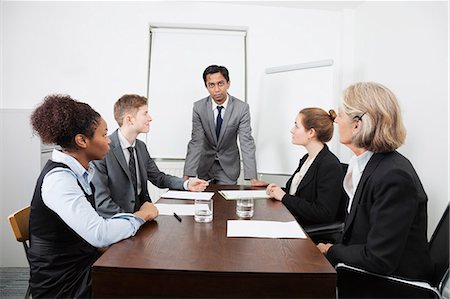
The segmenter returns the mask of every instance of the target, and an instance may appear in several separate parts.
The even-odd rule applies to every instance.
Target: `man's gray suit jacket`
[[[193,107],[192,134],[191,139],[188,145],[186,159],[184,169],[184,175],[191,176],[197,176],[200,178],[209,178],[208,173],[212,166],[215,160],[218,160],[222,168],[228,177],[233,180],[237,180],[240,174],[240,157],[237,139],[239,135],[240,148],[244,167],[244,178],[247,179],[257,178],[254,140],[251,134],[251,124],[249,108],[248,104],[230,95],[225,112],[218,140],[216,134],[214,116],[212,108],[212,101],[211,97],[207,97],[195,102]]]
[[[97,212],[103,217],[108,218],[117,213],[127,212],[132,213],[145,201],[151,201],[148,193],[147,180],[151,182],[156,186],[160,188],[168,188],[172,189],[183,190],[184,179],[169,175],[161,172],[149,154],[145,143],[137,139],[135,146],[142,190],[140,196],[140,202],[136,205],[135,201],[134,190],[131,179],[128,165],[118,138],[118,130],[109,136],[111,140],[110,146],[110,150],[103,160],[94,161],[95,173],[92,182],[95,188],[95,199]]]

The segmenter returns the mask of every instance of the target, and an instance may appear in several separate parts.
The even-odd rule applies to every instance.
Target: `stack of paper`
[[[194,209],[194,204],[161,204],[157,203],[155,205],[159,212],[159,215],[173,215],[174,212],[178,215],[194,215],[195,207]]]
[[[227,220],[227,237],[244,237],[267,238],[306,238],[305,234],[299,225],[296,221],[285,222],[271,221],[243,220]]]
[[[248,198],[257,199],[266,199],[271,197],[265,192],[267,191],[264,190],[220,190],[219,193],[227,200],[248,199]]]
[[[206,200],[211,199],[214,194],[214,192],[201,192],[181,191],[177,191],[169,190],[169,191],[161,195],[161,198],[182,199],[187,199],[191,200],[198,199],[204,199]]]

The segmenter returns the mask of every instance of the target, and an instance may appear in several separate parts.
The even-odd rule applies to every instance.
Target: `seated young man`
[[[209,183],[196,178],[187,180],[161,172],[149,154],[145,143],[137,139],[138,134],[149,132],[150,123],[152,119],[148,112],[147,98],[137,95],[124,95],[114,104],[114,116],[120,128],[110,135],[110,150],[105,158],[94,162],[95,168],[95,173],[92,181],[95,188],[95,197],[97,212],[105,218],[109,218],[115,214],[123,212],[136,212],[144,202],[151,201],[148,193],[147,180],[160,188],[167,188],[179,190],[203,191]]]

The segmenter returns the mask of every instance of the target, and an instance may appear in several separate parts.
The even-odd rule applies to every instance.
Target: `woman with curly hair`
[[[28,254],[30,266],[30,285],[33,298],[75,298],[90,297],[90,289],[91,283],[90,268],[98,257],[97,248],[105,247],[135,234],[142,224],[158,215],[157,209],[150,203],[144,204],[141,209],[133,214],[118,214],[107,220],[98,215],[95,210],[93,186],[90,182],[94,171],[90,161],[104,158],[108,151],[110,141],[107,135],[107,124],[100,115],[87,104],[74,100],[66,95],[51,95],[46,97],[41,105],[36,108],[31,117],[31,125],[41,138],[43,143],[60,145],[62,151],[54,150],[51,158],[44,167],[38,179],[31,204],[30,223],[30,248]]]

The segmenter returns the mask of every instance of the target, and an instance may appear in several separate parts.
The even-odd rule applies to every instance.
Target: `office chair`
[[[337,221],[331,223],[325,224],[321,224],[305,226],[304,230],[313,241],[313,242],[317,244],[321,242],[324,243],[334,243],[338,240],[342,233],[344,228],[344,224],[346,216],[346,212],[348,201],[348,196],[342,188],[342,192],[341,196],[338,210]],[[348,164],[344,163],[340,163],[345,174],[347,172]]]
[[[435,271],[432,283],[407,280],[400,278],[372,273],[371,272],[341,263],[337,264],[336,268],[337,274],[337,298],[344,298],[434,298],[443,299],[442,295],[449,276],[449,207],[448,205],[432,236],[429,243],[430,252],[432,260],[435,266]]]
[[[22,242],[26,255],[28,255],[29,246],[27,242],[29,241],[29,225],[30,209],[30,205],[24,208],[15,212],[8,217],[12,230],[18,242]],[[30,296],[30,287],[29,284],[26,292],[25,299],[28,299]]]

